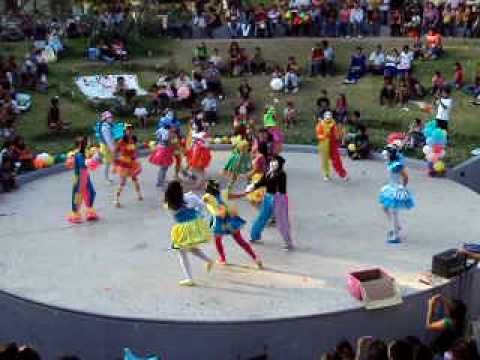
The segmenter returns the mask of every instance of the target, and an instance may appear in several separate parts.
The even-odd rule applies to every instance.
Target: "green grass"
[[[58,63],[51,66],[50,82],[52,87],[47,96],[34,93],[34,109],[20,118],[18,130],[36,150],[55,152],[69,150],[74,137],[80,134],[92,135],[92,129],[96,116],[96,111],[88,105],[73,83],[76,74],[116,73],[124,72],[137,73],[143,88],[148,89],[157,79],[157,68],[168,67],[191,71],[192,49],[196,42],[173,40],[167,42],[153,39],[144,44],[144,48],[153,49],[154,55],[148,58],[143,51],[136,54],[126,68],[119,65],[111,67],[102,64],[88,62],[82,58],[85,40],[73,41],[69,54]],[[366,77],[354,86],[343,85],[342,81],[347,68],[350,55],[360,42],[354,41],[337,40],[333,42],[337,52],[337,76],[325,79],[304,77],[304,85],[296,95],[273,94],[269,87],[269,76],[248,77],[253,90],[253,99],[257,108],[256,119],[261,120],[260,110],[276,98],[280,101],[277,107],[280,111],[288,99],[294,100],[299,112],[300,124],[286,132],[287,142],[310,144],[316,143],[313,117],[316,99],[321,89],[326,89],[333,105],[339,92],[346,92],[351,110],[359,110],[369,127],[369,133],[375,146],[382,147],[389,132],[405,130],[416,116],[426,120],[430,117],[412,105],[409,112],[400,111],[400,107],[393,108],[381,107],[377,101],[382,82],[382,77]],[[469,104],[468,99],[463,93],[455,92],[453,96],[456,104],[452,116],[452,145],[447,152],[447,163],[456,164],[468,158],[471,150],[480,145],[480,125],[478,121],[480,109]],[[430,85],[434,70],[441,70],[449,80],[453,77],[454,62],[460,61],[464,66],[467,81],[472,81],[480,53],[478,41],[447,40],[445,46],[446,54],[441,60],[415,63],[415,73],[426,86]],[[318,39],[301,39],[242,40],[240,45],[250,51],[260,45],[268,62],[284,65],[288,56],[296,56],[298,62],[306,68],[311,47]],[[61,106],[65,119],[73,122],[72,132],[56,135],[47,134],[46,117],[49,99],[55,95],[61,96]],[[228,97],[220,107],[220,122],[215,135],[222,135],[231,132],[231,111],[238,101],[237,88],[240,80],[236,78],[224,78],[223,82]],[[4,52],[13,52],[19,56],[26,53],[28,43],[8,44]],[[214,40],[206,42],[209,48],[217,47],[225,58],[229,41]],[[399,48],[410,40],[404,39],[382,39],[382,44],[386,48],[395,46]],[[374,48],[379,40],[361,40],[367,54]],[[146,131],[138,130],[141,139],[152,138],[153,128]],[[180,116],[187,117],[187,111],[180,109]]]

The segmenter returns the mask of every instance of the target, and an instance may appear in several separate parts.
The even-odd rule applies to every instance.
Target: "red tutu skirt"
[[[174,149],[173,147],[169,147],[162,145],[158,145],[155,150],[151,153],[148,159],[150,163],[151,163],[158,166],[164,167],[168,167],[172,165],[174,160]]]
[[[211,151],[207,147],[202,144],[194,144],[191,149],[187,152],[187,156],[188,162],[190,168],[199,169],[207,169],[210,164],[212,158]]]
[[[123,161],[116,161],[114,164],[113,172],[121,177],[128,177],[135,178],[141,173],[142,169],[140,162],[134,160],[129,162]]]

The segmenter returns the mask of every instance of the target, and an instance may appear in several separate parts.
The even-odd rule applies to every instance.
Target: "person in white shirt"
[[[397,65],[399,61],[399,54],[397,49],[393,48],[392,50],[387,53],[385,60],[385,69],[384,76],[386,77],[395,78],[397,73]]]
[[[351,10],[350,17],[350,22],[352,26],[352,36],[358,36],[358,39],[362,37],[363,30],[364,16],[364,10],[356,4],[355,4],[353,9]]]
[[[449,87],[446,87],[442,89],[440,98],[436,100],[437,107],[436,118],[437,123],[438,127],[444,130],[448,131],[448,124],[450,120],[450,114],[453,107],[453,99],[449,96],[451,95],[451,91]]]
[[[385,63],[385,55],[384,53],[381,45],[378,45],[375,51],[373,51],[370,55],[368,60],[369,62],[369,69],[372,74],[377,75],[383,75]]]
[[[405,45],[399,57],[399,62],[397,68],[399,77],[404,80],[410,72],[412,67],[412,65],[414,58],[414,53],[410,50],[408,45]]]

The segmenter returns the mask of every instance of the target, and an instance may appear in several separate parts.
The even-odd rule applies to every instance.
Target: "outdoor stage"
[[[417,208],[401,214],[408,239],[402,245],[389,245],[385,243],[387,228],[385,217],[377,202],[377,194],[387,177],[384,163],[372,161],[346,162],[352,181],[345,183],[339,179],[326,183],[320,177],[317,155],[286,153],[290,210],[296,251],[283,252],[281,239],[275,228],[268,228],[261,243],[254,247],[264,262],[266,269],[259,271],[254,268],[245,253],[229,238],[224,239],[231,266],[216,266],[209,276],[202,265],[193,257],[194,274],[199,286],[192,288],[179,287],[177,283],[183,276],[175,251],[170,249],[170,229],[172,220],[162,203],[163,195],[154,185],[157,168],[145,162],[141,180],[146,201],[138,203],[131,188],[124,191],[123,208],[117,209],[112,204],[114,187],[105,183],[101,169],[93,175],[98,196],[96,203],[101,222],[71,226],[64,218],[69,212],[71,172],[49,176],[27,184],[19,191],[2,197],[0,209],[2,220],[0,263],[0,288],[21,297],[64,308],[112,316],[166,320],[225,321],[285,318],[333,312],[358,307],[359,303],[346,292],[345,275],[352,270],[381,265],[397,279],[405,296],[427,288],[418,281],[419,273],[429,269],[432,255],[447,248],[458,247],[464,241],[473,241],[480,232],[480,198],[469,190],[448,180],[429,178],[418,169],[409,169],[411,188],[416,196]],[[243,232],[247,239],[254,212],[246,201],[239,201],[239,213],[250,221]],[[227,152],[217,152],[210,174],[215,177],[225,162]],[[212,242],[205,250],[213,257],[216,253]]]

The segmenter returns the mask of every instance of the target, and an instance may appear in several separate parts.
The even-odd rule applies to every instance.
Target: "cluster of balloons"
[[[423,152],[428,163],[429,173],[432,176],[439,175],[443,175],[446,171],[446,165],[442,160],[445,156],[446,152],[445,149],[447,142],[447,132],[437,126],[436,120],[435,119],[428,122],[425,126],[424,131],[424,135],[426,139],[426,144],[423,148]]]
[[[231,144],[231,138],[227,136],[222,136],[224,137],[216,137],[213,139],[213,143],[218,144]]]
[[[85,162],[88,169],[92,171],[96,171],[100,167],[101,163],[101,156],[98,147],[92,146],[85,151],[86,158]],[[69,169],[74,169],[74,158],[77,151],[73,150],[68,152],[65,156],[66,157],[65,166]]]
[[[37,155],[36,156],[33,161],[33,165],[35,169],[40,169],[47,168],[55,164],[55,157],[52,156],[47,153],[41,153]]]

